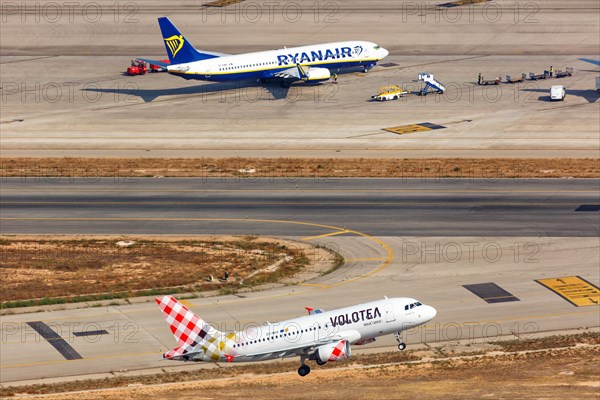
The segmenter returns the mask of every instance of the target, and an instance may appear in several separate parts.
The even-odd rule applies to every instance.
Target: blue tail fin
[[[219,57],[216,53],[202,52],[195,49],[185,37],[178,30],[167,17],[160,17],[158,20],[169,59],[171,64],[179,64]]]

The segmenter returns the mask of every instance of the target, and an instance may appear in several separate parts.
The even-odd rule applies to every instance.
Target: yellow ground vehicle
[[[396,85],[389,85],[380,87],[377,95],[371,96],[372,100],[383,101],[392,100],[396,100],[409,92],[404,90]]]

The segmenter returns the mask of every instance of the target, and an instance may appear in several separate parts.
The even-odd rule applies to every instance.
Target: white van
[[[550,90],[550,96],[552,101],[559,100],[564,101],[566,94],[565,89],[563,85],[553,85]]]

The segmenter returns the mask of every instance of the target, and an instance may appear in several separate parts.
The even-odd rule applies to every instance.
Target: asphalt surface
[[[574,211],[584,204],[590,209],[599,204],[599,182],[595,180],[485,180],[353,179],[331,180],[299,179],[142,179],[106,178],[101,180],[28,178],[3,180],[0,198],[2,234],[47,233],[76,234],[90,233],[204,234],[251,234],[279,235],[328,246],[343,255],[346,264],[334,272],[297,285],[290,285],[259,292],[188,300],[193,310],[222,330],[235,330],[246,324],[279,321],[303,314],[303,306],[331,309],[389,296],[410,296],[435,307],[439,315],[423,328],[407,332],[403,338],[410,346],[421,343],[524,338],[544,332],[600,326],[598,306],[591,303],[578,307],[535,281],[539,279],[559,279],[566,276],[579,276],[595,285],[599,285],[599,211]],[[1,384],[31,383],[198,368],[214,368],[214,364],[189,365],[160,361],[160,354],[176,344],[153,300],[145,303],[2,316]],[[509,294],[510,301],[489,304],[464,286],[494,283]],[[394,350],[396,341],[390,335],[354,352]],[[500,290],[493,287],[488,297]]]
[[[50,233],[63,234],[89,233],[122,234],[258,234],[288,236],[302,236],[322,234],[324,224],[334,229],[351,229],[377,236],[505,236],[556,237],[577,236],[597,237],[600,232],[600,213],[593,208],[600,204],[600,181],[592,179],[552,179],[548,180],[500,179],[343,179],[307,178],[273,179],[105,178],[101,180],[33,178],[3,180],[0,197],[2,234]]]
[[[3,83],[0,145],[4,157],[106,157],[223,158],[227,157],[358,158],[598,158],[600,151],[599,95],[595,88],[598,67],[578,59],[600,57],[600,8],[598,0],[548,0],[533,2],[498,0],[452,8],[436,7],[439,1],[358,0],[303,2],[246,1],[224,8],[203,7],[195,0],[175,4],[161,0],[135,2],[132,16],[125,10],[115,19],[114,0],[97,0],[92,4],[103,12],[98,21],[89,21],[80,4],[74,4],[74,16],[63,3],[48,2],[51,8],[62,7],[62,16],[43,18],[32,11],[22,15],[20,1],[7,8],[0,27]],[[166,14],[193,45],[200,49],[234,54],[348,40],[369,40],[389,50],[391,54],[368,73],[340,71],[337,84],[304,85],[300,82],[285,90],[276,83],[264,86],[252,80],[227,83],[189,81],[163,73],[129,76],[124,73],[134,56],[162,60],[166,55],[156,18]],[[533,73],[540,74],[552,66],[557,70],[575,69],[571,77],[486,86],[477,85],[478,73],[487,79]],[[382,103],[370,101],[381,86],[396,85],[414,93],[399,100]],[[445,94],[415,95],[425,84],[416,80],[421,72],[429,72],[447,87]],[[429,122],[445,128],[399,135],[383,129]],[[551,85],[565,85],[566,101],[551,102],[549,94]],[[287,7],[302,9],[298,20],[287,18]],[[258,10],[263,18],[252,19]]]

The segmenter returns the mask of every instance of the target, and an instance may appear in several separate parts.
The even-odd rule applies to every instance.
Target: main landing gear
[[[310,368],[309,366],[305,364],[306,358],[307,357],[301,357],[301,365],[298,370],[298,374],[302,377],[303,377],[309,374],[311,369]]]
[[[402,340],[400,334],[400,332],[397,332],[395,336],[397,342],[399,343],[397,347],[398,347],[399,350],[405,350],[407,346],[406,345]]]
[[[298,372],[298,374],[303,377],[309,374],[311,369],[310,368],[308,365],[304,364],[303,364],[299,367]]]

